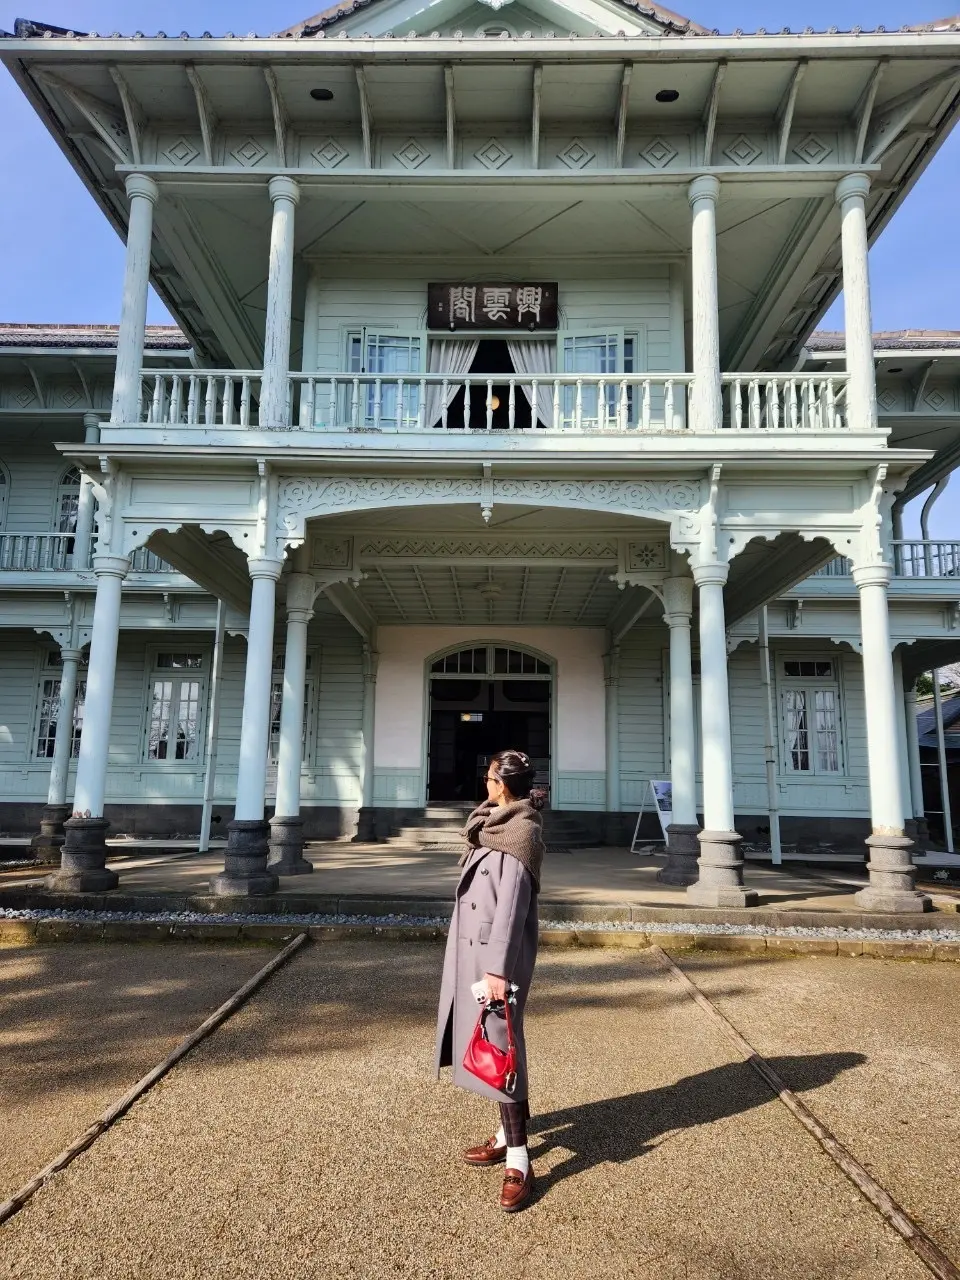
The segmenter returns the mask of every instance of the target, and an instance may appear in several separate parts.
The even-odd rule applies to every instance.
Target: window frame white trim
[[[0,461],[0,533],[5,529],[5,523],[9,504],[9,500],[11,489],[11,479],[9,469],[1,459]]]
[[[180,768],[196,771],[206,763],[206,728],[208,709],[211,652],[208,644],[172,639],[147,645],[144,666],[142,702],[142,719],[140,736],[139,767]],[[156,759],[149,754],[149,740],[153,714],[153,689],[156,681],[166,679],[174,681],[185,678],[196,679],[200,683],[196,732],[197,752],[193,757],[178,758],[174,755]],[[201,658],[201,666],[188,668],[162,668],[158,666],[158,655],[167,652],[198,653]]]
[[[777,768],[778,779],[820,785],[824,779],[845,779],[850,776],[847,750],[846,705],[844,682],[844,666],[840,655],[823,651],[804,652],[776,650],[775,655],[778,763]],[[788,735],[785,696],[788,691],[801,691],[811,693],[828,689],[836,694],[837,753],[838,767],[835,771],[819,769],[819,750],[813,737],[816,733],[815,725],[807,728],[811,738],[808,744],[811,767],[808,771],[796,769],[791,766],[792,753]],[[786,676],[785,669],[786,662],[830,662],[834,676]],[[816,713],[816,708],[807,706],[808,715]]]
[[[53,512],[53,532],[72,537],[76,534],[76,518],[73,529],[61,528],[62,504],[65,496],[76,496],[77,504],[76,515],[79,515],[79,497],[81,490],[82,474],[78,466],[72,465],[63,469],[60,474],[56,488]],[[76,472],[78,479],[76,485],[69,485],[65,483],[66,477]]]

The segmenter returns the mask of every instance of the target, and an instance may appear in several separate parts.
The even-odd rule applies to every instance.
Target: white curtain
[[[549,375],[549,380],[537,386],[536,406],[533,402],[533,384],[522,385],[523,392],[537,419],[546,427],[553,428],[553,383],[555,342],[551,340],[508,340],[507,344],[510,357],[515,371],[522,375]]]
[[[430,340],[428,358],[428,373],[447,375],[453,379],[458,379],[469,372],[477,353],[479,341],[475,339],[450,338],[452,339]],[[428,428],[438,425],[444,409],[448,408],[460,388],[455,380],[446,390],[446,395],[442,384],[428,385],[426,391],[425,423]]]

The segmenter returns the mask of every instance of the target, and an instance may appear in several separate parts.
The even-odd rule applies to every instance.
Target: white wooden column
[[[223,600],[218,599],[216,617],[207,713],[206,753],[201,810],[201,822],[198,852],[206,852],[209,846],[212,816],[216,787],[220,713],[222,699],[222,681],[225,639],[225,619],[226,607]]]
[[[67,798],[69,770],[73,743],[73,730],[82,648],[76,644],[76,628],[71,626],[73,643],[62,643],[60,647],[61,669],[53,755],[49,780],[47,802],[42,812],[39,833],[31,839],[31,854],[38,862],[59,863],[65,838],[64,823],[71,811]]]
[[[252,586],[234,819],[229,824],[224,871],[213,879],[211,889],[214,894],[249,897],[272,893],[279,887],[276,875],[267,870],[269,826],[265,820],[266,771],[269,736],[276,583],[282,569],[282,561],[270,558],[253,558],[247,562]]]
[[[670,774],[672,783],[673,813],[668,831],[667,862],[658,874],[658,879],[669,884],[692,885],[698,880],[699,826],[696,805],[696,767],[694,694],[692,668],[691,628],[694,582],[690,576],[674,576],[664,581],[664,619],[669,629]]]
[[[99,892],[117,887],[117,874],[105,867],[106,852],[105,837],[109,824],[104,815],[104,807],[119,632],[122,583],[129,567],[128,557],[98,554],[93,561],[97,587],[91,639],[83,722],[73,801],[73,816],[64,823],[65,839],[60,868],[47,881],[48,887],[60,891]]]
[[[81,474],[73,552],[72,568],[85,570],[90,567],[95,513],[95,501],[91,478],[85,474]],[[98,443],[100,439],[100,421],[97,413],[85,413],[83,417],[85,443]]]
[[[614,643],[604,656],[605,674],[605,720],[606,742],[605,776],[606,780],[606,809],[608,813],[617,813],[621,810],[620,779],[619,687],[620,671],[620,646]]]
[[[716,219],[716,206],[720,191],[720,182],[713,175],[704,175],[693,180],[688,187],[688,198],[692,212],[691,261],[692,283],[692,368],[694,383],[691,401],[691,428],[696,432],[710,432],[719,430],[722,422],[722,397],[720,359]]]
[[[687,898],[691,903],[704,906],[753,906],[758,902],[757,893],[743,888],[743,861],[740,851],[741,836],[734,830],[732,755],[723,588],[728,576],[728,566],[720,563],[708,563],[696,567],[693,572],[699,595],[703,804],[704,826],[698,837],[700,848],[698,881],[688,887]]]
[[[82,648],[61,646],[61,670],[56,735],[48,790],[47,805],[59,807],[66,804],[70,761],[72,754],[73,730]]]
[[[865,174],[849,174],[836,185],[836,198],[841,210],[841,229],[846,361],[848,377],[847,396],[847,413],[850,429],[858,431],[868,431],[877,428],[877,408],[868,259],[868,237],[866,219],[866,201],[870,188],[870,180]]]
[[[362,718],[362,807],[367,810],[372,807],[374,795],[374,745],[377,674],[379,655],[368,643],[363,645],[363,695]]]
[[[911,859],[913,841],[905,835],[904,818],[906,809],[901,762],[901,738],[898,730],[894,673],[890,642],[887,592],[893,569],[885,563],[853,568],[853,581],[859,590],[864,684],[867,691],[866,722],[872,834],[868,837],[870,885],[856,895],[857,904],[865,910],[885,912],[915,912],[931,909],[930,899],[914,890],[915,872]]]
[[[300,815],[308,624],[312,617],[316,586],[311,574],[294,572],[287,581],[286,613],[287,621],[279,737],[275,815],[271,820],[269,870],[279,876],[306,874],[313,871],[313,864],[303,857],[303,824]]]
[[[154,207],[160,192],[152,178],[142,174],[132,174],[127,177],[125,187],[130,203],[124,282],[114,381],[111,423],[134,423],[140,419],[140,374],[142,366],[149,282]]]
[[[915,819],[919,821],[925,821],[925,807],[923,793],[917,708],[916,684],[904,690],[904,703],[912,811]]]
[[[905,700],[905,692],[903,680],[902,657],[899,649],[895,649],[892,654],[895,711],[897,723],[898,755],[901,773],[901,793],[904,806],[903,817],[907,833],[912,835],[912,802]]]
[[[292,314],[295,210],[300,197],[299,185],[289,177],[279,176],[270,179],[269,192],[273,204],[264,349],[264,366],[259,419],[261,427],[289,425],[290,406],[288,400]]]

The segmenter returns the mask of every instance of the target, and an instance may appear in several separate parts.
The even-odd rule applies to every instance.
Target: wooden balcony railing
[[[725,389],[724,426],[737,430],[794,431],[835,431],[847,428],[845,395],[847,375],[799,374],[785,375],[726,374],[721,377]]]
[[[286,406],[282,422],[260,421],[261,372],[254,370],[207,370],[189,374],[152,370],[142,373],[140,420],[146,424],[206,428],[226,427],[360,432],[505,431],[532,429],[559,434],[670,434],[688,429],[694,377],[690,373],[445,375],[441,374],[290,373]],[[724,374],[722,430],[761,432],[839,431],[847,427],[845,404],[846,375],[799,374]]]
[[[24,533],[0,533],[0,571],[35,573],[48,571],[75,572],[91,569],[90,563],[82,563],[75,549],[76,539],[72,533]],[[171,573],[178,572],[147,548],[141,547],[131,553],[131,571],[139,573]]]

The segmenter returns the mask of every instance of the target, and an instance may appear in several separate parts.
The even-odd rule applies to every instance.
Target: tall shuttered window
[[[784,768],[787,772],[806,775],[836,775],[843,771],[841,703],[841,695],[836,661],[832,659],[783,659],[780,664],[780,694]]]
[[[151,676],[146,743],[146,759],[152,761],[197,761],[202,753],[202,720],[205,685],[203,654],[195,651],[165,651],[156,654]]]
[[[77,526],[81,478],[81,473],[77,467],[72,467],[63,474],[58,487],[55,520],[56,532],[74,534]]]
[[[280,726],[282,703],[285,656],[282,652],[274,656],[271,686],[269,760],[272,764],[276,763],[279,752]],[[308,653],[306,659],[306,678],[304,692],[304,706],[302,744],[303,760],[308,760],[309,725],[312,699],[313,678],[313,655]]]

